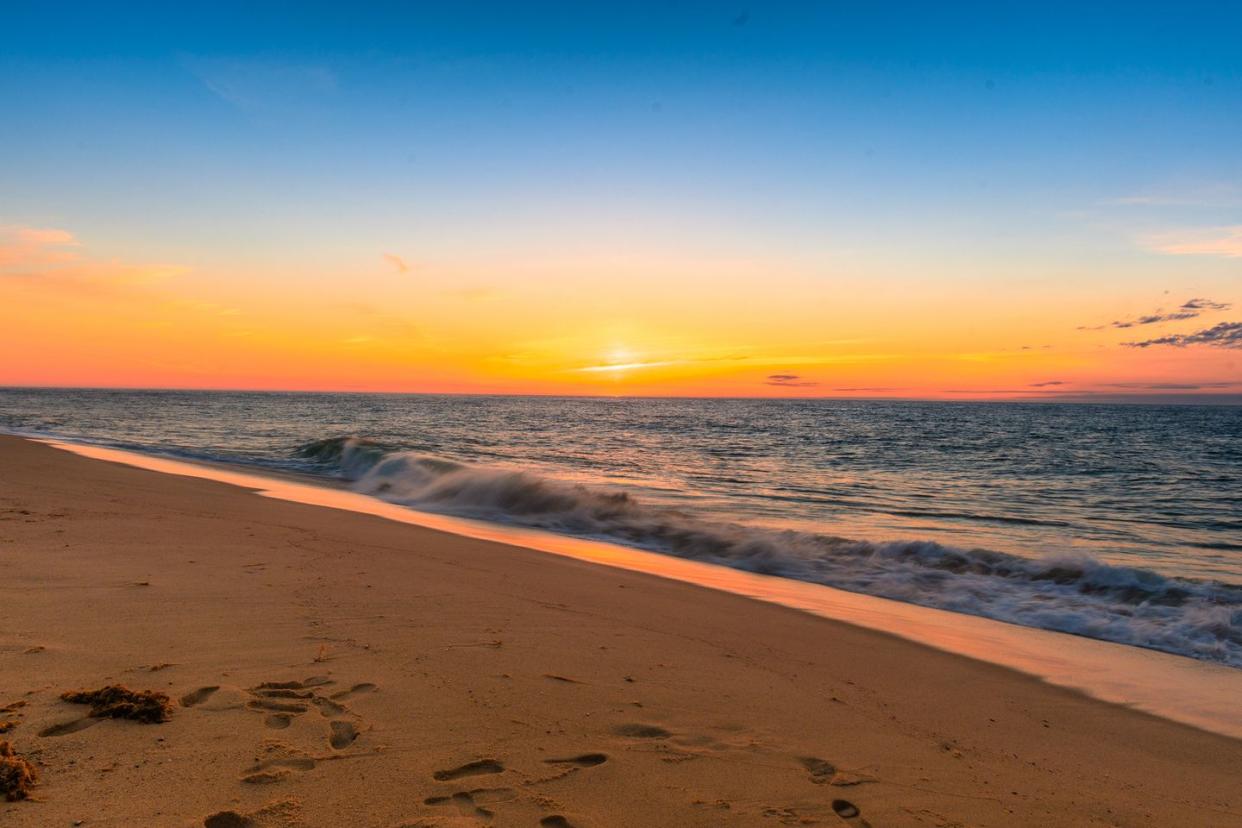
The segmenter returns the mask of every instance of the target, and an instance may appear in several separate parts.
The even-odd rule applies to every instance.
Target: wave
[[[382,459],[387,451],[383,445],[366,439],[346,436],[348,437],[333,437],[311,442],[299,446],[293,451],[294,456],[308,461],[313,465],[342,477],[353,478],[360,476]]]
[[[412,508],[512,524],[621,543],[653,551],[1008,622],[1153,649],[1242,667],[1242,586],[1170,577],[1140,568],[1113,565],[1079,555],[1027,558],[984,549],[960,549],[925,540],[878,542],[712,521],[670,508],[647,504],[627,493],[578,484],[520,470],[464,464],[406,451],[393,450],[357,437],[336,437],[301,446],[296,454],[351,480],[355,490]]]

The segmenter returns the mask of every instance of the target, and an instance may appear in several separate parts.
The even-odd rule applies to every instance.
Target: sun
[[[639,362],[635,353],[629,348],[623,345],[619,345],[611,348],[604,357],[602,361],[605,366],[616,366],[620,368],[629,365]]]

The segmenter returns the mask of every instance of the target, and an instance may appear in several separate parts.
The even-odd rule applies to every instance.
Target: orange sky
[[[1242,306],[1230,255],[1198,250],[1143,250],[1152,267],[1195,275],[1182,289],[1126,286],[1097,265],[990,280],[984,271],[941,276],[942,262],[879,262],[859,256],[808,262],[767,258],[709,258],[665,253],[621,257],[583,252],[561,259],[530,255],[509,263],[483,257],[429,260],[412,251],[380,251],[351,262],[300,258],[256,263],[239,254],[233,266],[158,260],[137,248],[125,257],[102,255],[68,228],[9,225],[0,230],[0,302],[5,307],[0,384],[31,385],[566,394],[999,398],[1100,394],[1242,391],[1242,350],[1202,345],[1130,347],[1124,343],[1201,330],[1229,318],[1227,305]],[[1170,314],[1186,317],[1129,325],[1145,316]],[[1208,301],[1202,309],[1178,310],[1196,298]]]

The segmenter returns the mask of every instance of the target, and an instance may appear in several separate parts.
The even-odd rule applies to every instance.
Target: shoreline
[[[365,514],[254,495],[254,489],[93,460],[23,439],[0,436],[0,549],[4,553],[6,617],[0,629],[1,702],[27,701],[8,739],[40,769],[39,802],[0,804],[5,824],[202,825],[207,815],[233,811],[257,826],[648,825],[844,824],[845,801],[873,825],[1144,825],[1156,822],[1242,825],[1242,800],[1233,770],[1242,765],[1242,742],[1091,698],[1016,672],[860,627],[715,589]],[[182,702],[163,725],[83,719],[58,693],[107,682],[164,691]],[[260,691],[264,682],[305,684],[298,711],[277,711]]]
[[[161,473],[194,477],[250,489],[260,496],[364,514],[466,537],[505,544],[655,576],[778,605],[889,634],[932,648],[1010,669],[1110,704],[1117,704],[1220,735],[1242,739],[1242,711],[1235,700],[1242,697],[1242,669],[1149,649],[908,603],[784,577],[764,575],[607,542],[417,510],[351,491],[343,481],[219,462],[197,461],[51,438],[26,438],[91,459],[122,464]]]

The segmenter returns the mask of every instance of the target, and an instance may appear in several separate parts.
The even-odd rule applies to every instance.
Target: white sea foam
[[[711,521],[674,509],[646,504],[626,493],[585,486],[520,470],[463,464],[409,452],[385,452],[381,446],[353,437],[318,441],[300,448],[301,456],[338,470],[358,491],[413,508],[609,540],[672,555],[1046,629],[1161,650],[1242,667],[1242,586],[1175,578],[1140,568],[1112,565],[1083,556],[1028,558],[988,550],[955,548],[929,541],[869,541]]]

